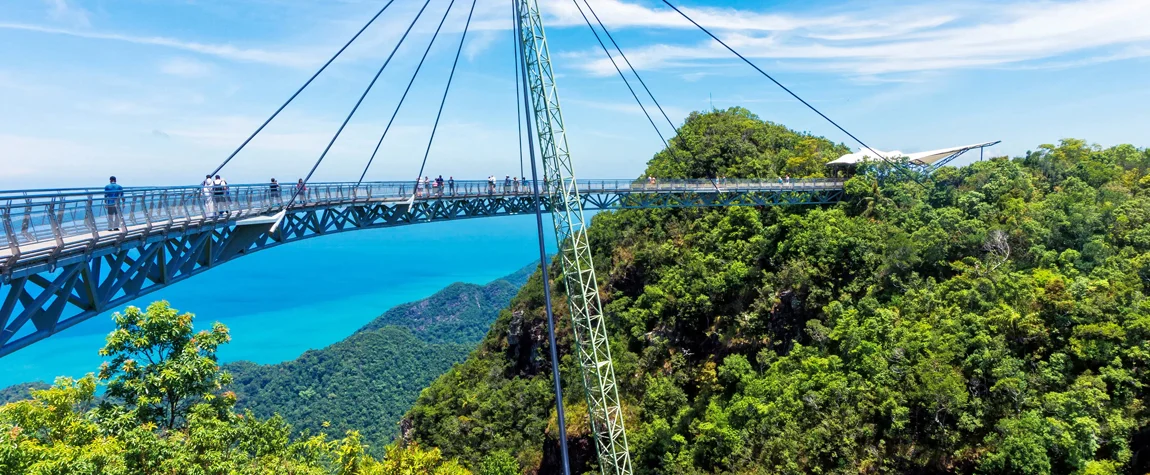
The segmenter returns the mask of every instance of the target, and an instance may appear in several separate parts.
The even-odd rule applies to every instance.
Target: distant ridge
[[[30,391],[46,389],[51,386],[43,381],[37,381],[35,382],[21,383],[0,389],[0,406],[12,402],[23,400],[30,398]]]
[[[294,360],[267,366],[243,361],[223,365],[235,377],[230,389],[237,393],[238,409],[248,409],[261,418],[279,413],[298,431],[322,432],[334,437],[342,436],[347,430],[359,430],[371,447],[380,449],[398,433],[397,423],[414,402],[421,390],[457,363],[462,362],[488,331],[490,326],[539,265],[532,264],[512,274],[484,285],[454,283],[425,299],[396,306],[341,341],[319,350],[310,350]]]

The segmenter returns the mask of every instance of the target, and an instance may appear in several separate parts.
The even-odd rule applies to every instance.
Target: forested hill
[[[533,263],[508,276],[496,280],[484,286],[465,283],[454,283],[426,299],[396,306],[363,327],[360,332],[375,330],[387,325],[394,325],[407,328],[424,341],[436,343],[457,343],[473,345],[482,339],[500,309],[506,306],[510,300],[527,281],[529,277],[538,267],[538,263]]]
[[[868,171],[847,181],[847,201],[835,206],[620,211],[597,213],[589,230],[636,473],[1146,473],[1150,468],[1150,417],[1146,409],[1150,340],[1150,151],[1125,145],[1105,149],[1068,139],[1013,159],[1003,157],[939,171],[919,183]],[[412,438],[472,467],[496,451],[515,454],[523,470],[556,473],[556,436],[539,277],[535,275],[500,315],[476,351],[425,390],[405,417]],[[653,157],[646,173],[662,178],[821,175],[824,163],[846,151],[845,147],[761,121],[743,109],[691,114],[668,149]],[[565,305],[556,305],[574,473],[594,469],[594,457]]]
[[[236,392],[238,409],[249,409],[262,418],[279,414],[296,429],[339,437],[349,430],[357,430],[380,456],[384,446],[392,441],[398,431],[397,422],[414,401],[421,390],[456,363],[461,362],[486,332],[501,308],[505,307],[538,264],[533,265],[483,286],[458,282],[423,300],[401,305],[391,309],[346,339],[323,349],[308,351],[295,360],[273,365],[259,365],[248,362],[229,363],[223,367],[234,376],[230,388]]]
[[[12,402],[28,399],[32,390],[40,390],[49,388],[51,386],[41,381],[36,382],[22,383],[13,385],[0,390],[0,405],[6,404]]]

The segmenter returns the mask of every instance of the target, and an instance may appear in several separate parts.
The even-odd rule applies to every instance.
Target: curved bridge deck
[[[338,232],[445,220],[533,213],[538,206],[549,213],[551,201],[536,202],[527,185],[505,185],[501,179],[492,186],[488,181],[456,181],[454,187],[422,189],[409,182],[341,183],[309,184],[291,206],[295,184],[283,184],[277,192],[268,185],[230,185],[226,196],[214,196],[204,187],[125,188],[121,197],[107,197],[102,188],[0,192],[0,358],[97,314],[238,257],[275,245]],[[842,181],[824,179],[783,182],[764,180],[690,180],[651,182],[630,180],[580,180],[576,183],[584,210],[618,209],[823,204],[837,202],[842,196]]]

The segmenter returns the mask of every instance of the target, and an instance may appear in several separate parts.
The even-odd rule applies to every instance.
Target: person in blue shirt
[[[105,201],[107,225],[109,231],[118,231],[120,220],[120,204],[123,193],[123,187],[118,184],[115,176],[109,177],[109,184],[104,187],[105,193],[104,197]]]

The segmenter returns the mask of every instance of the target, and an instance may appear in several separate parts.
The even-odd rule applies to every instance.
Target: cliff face
[[[1015,160],[995,159],[959,169],[943,169],[920,183],[863,173],[847,182],[848,202],[828,208],[739,208],[708,210],[648,210],[598,214],[589,229],[636,473],[876,472],[1141,473],[1147,469],[1141,441],[1150,422],[1144,404],[1150,357],[1150,304],[1144,297],[1150,277],[1150,177],[1150,152],[1125,145],[1105,150],[1068,140]],[[405,417],[409,437],[475,467],[495,451],[511,452],[527,472],[555,473],[558,457],[541,282],[535,274],[499,316],[476,351],[426,389]],[[647,172],[658,177],[810,175],[846,148],[760,121],[742,109],[691,115],[670,148],[652,158]],[[574,472],[596,469],[562,285],[553,286]]]

